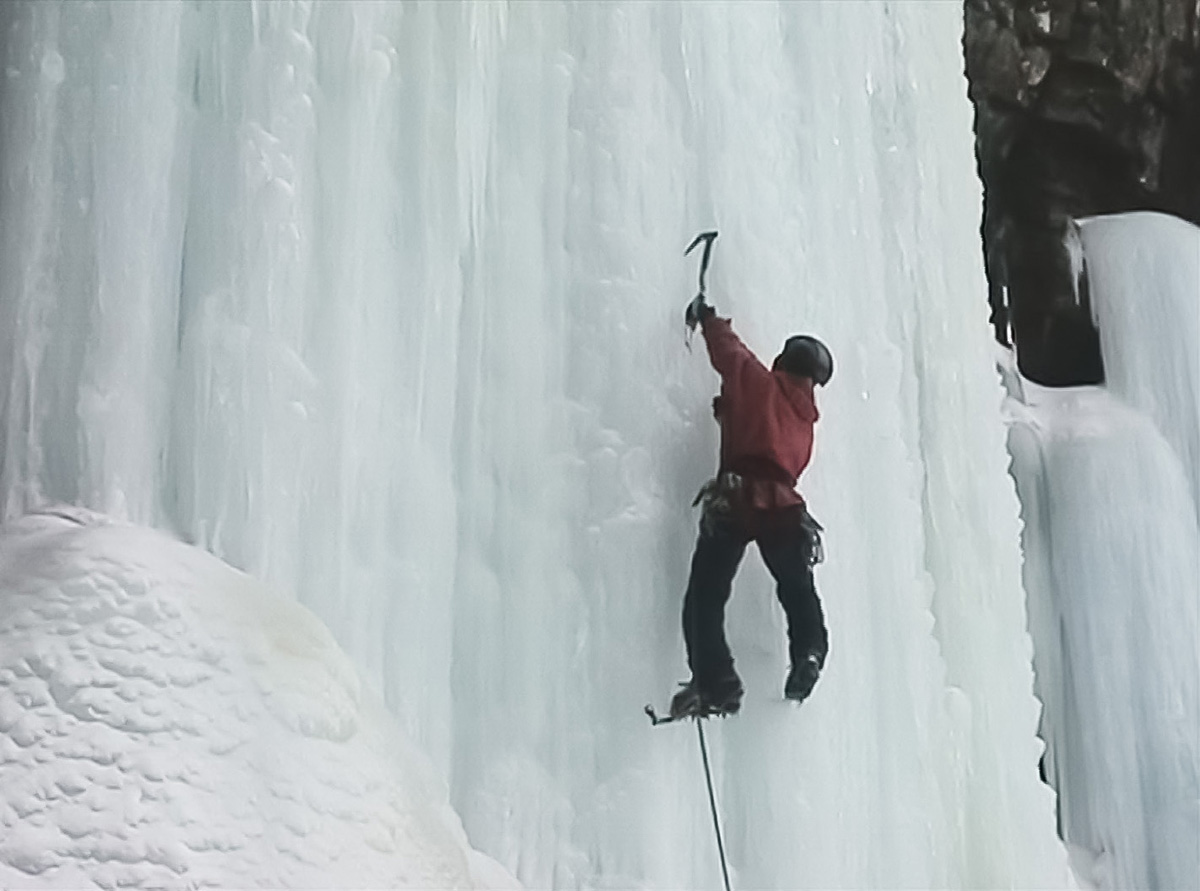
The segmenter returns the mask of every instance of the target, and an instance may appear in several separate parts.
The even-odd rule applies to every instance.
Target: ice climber
[[[719,474],[702,488],[695,503],[702,503],[702,514],[683,607],[683,630],[692,678],[671,700],[671,717],[736,713],[744,692],[724,635],[724,612],[736,572],[748,542],[754,541],[776,583],[777,596],[786,615],[791,668],[784,687],[785,698],[801,702],[810,694],[826,661],[828,637],[813,577],[813,566],[821,560],[821,526],[812,518],[795,487],[812,454],[813,427],[819,416],[814,397],[814,385],[826,385],[832,376],[832,356],[823,343],[809,335],[790,336],[768,370],[734,332],[730,320],[719,317],[701,293],[686,309],[688,325],[700,324],[712,365],[722,378],[720,393],[712,403],[721,432]]]

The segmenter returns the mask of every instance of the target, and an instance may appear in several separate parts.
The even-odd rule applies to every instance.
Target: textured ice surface
[[[640,707],[666,701],[685,672],[678,613],[696,524],[687,505],[715,466],[714,377],[702,352],[684,349],[682,307],[695,293],[695,260],[681,253],[698,229],[720,229],[709,292],[753,348],[769,358],[789,334],[812,330],[831,346],[838,364],[802,489],[827,531],[827,561],[817,572],[833,639],[826,674],[801,710],[780,701],[787,664],[779,609],[758,556],[750,554],[729,607],[729,633],[748,692],[742,715],[711,728],[711,752],[736,888],[1065,887],[1067,855],[1055,836],[1052,792],[1038,780],[1037,717],[1017,547],[1019,529],[985,315],[971,118],[962,75],[961,6],[952,2],[244,3],[0,3],[4,58],[0,95],[0,498],[9,517],[48,498],[82,504],[180,534],[298,598],[318,615],[446,778],[471,840],[533,887],[715,887],[720,877],[693,732],[686,726],[650,730]]]
[[[210,555],[156,532],[109,521],[76,509],[23,518],[0,531],[0,885],[15,887],[148,887],[465,888],[502,878],[502,870],[470,849],[440,780],[361,687],[357,673],[317,618]]]
[[[1100,330],[1108,390],[1141,413],[1160,431],[1176,454],[1190,486],[1193,504],[1200,513],[1200,228],[1172,216],[1147,212],[1092,218],[1082,222],[1081,236],[1087,263],[1091,300]]]
[[[1196,389],[1200,366],[1200,230],[1180,221],[1148,213],[1086,221],[1083,233],[1087,270],[1101,328],[1108,385],[1055,391],[1016,381],[1010,444],[1025,518],[1025,575],[1036,654],[1038,692],[1045,705],[1041,732],[1047,742],[1046,773],[1058,790],[1061,828],[1085,874],[1100,888],[1195,889],[1200,883],[1200,542],[1195,496],[1198,417]]]

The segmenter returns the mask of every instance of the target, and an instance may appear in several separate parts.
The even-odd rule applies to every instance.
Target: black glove
[[[695,297],[688,305],[685,311],[685,322],[689,329],[694,329],[699,324],[707,318],[716,314],[715,309],[707,303],[705,295],[701,294]]]

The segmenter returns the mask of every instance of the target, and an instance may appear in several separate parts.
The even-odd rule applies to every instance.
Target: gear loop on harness
[[[712,534],[717,523],[736,514],[740,507],[740,497],[744,479],[739,474],[728,471],[723,471],[702,486],[692,503],[692,507],[701,506],[701,529],[708,534]]]

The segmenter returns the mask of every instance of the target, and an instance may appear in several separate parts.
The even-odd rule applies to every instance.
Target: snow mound
[[[116,523],[96,514],[68,508],[26,517],[0,530],[0,789],[0,884],[4,887],[203,887],[207,886],[448,888],[514,884],[494,862],[471,850],[442,784],[359,682],[358,675],[322,623],[305,609],[272,593],[211,555],[155,531]]]

